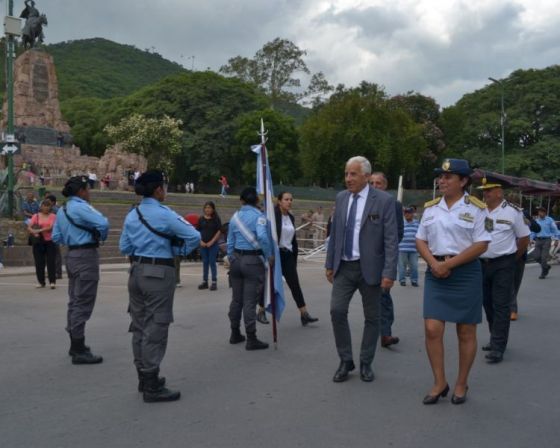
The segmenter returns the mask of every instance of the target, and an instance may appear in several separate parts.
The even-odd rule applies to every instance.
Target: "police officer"
[[[438,176],[438,185],[442,196],[424,204],[425,209],[416,237],[416,244],[419,253],[428,265],[425,277],[423,314],[425,322],[426,349],[434,377],[434,384],[429,394],[425,396],[423,403],[429,405],[437,403],[440,397],[445,397],[450,390],[446,379],[444,363],[444,333],[446,321],[455,323],[459,346],[459,369],[451,402],[458,405],[466,402],[468,376],[476,355],[476,325],[482,321],[482,275],[479,256],[487,250],[491,236],[485,228],[486,205],[476,198],[466,194],[472,171],[467,161],[462,159],[446,159],[440,168],[434,170]]]
[[[135,184],[135,193],[144,197],[139,205],[130,210],[125,220],[120,240],[120,251],[131,258],[131,266],[128,284],[129,296],[129,311],[132,321],[129,330],[132,334],[132,345],[134,360],[139,379],[138,390],[143,393],[144,402],[174,401],[180,399],[180,392],[165,388],[165,379],[159,377],[159,368],[167,347],[169,325],[173,320],[173,301],[176,285],[175,256],[188,254],[200,245],[200,235],[193,226],[169,208],[161,204],[166,198],[166,190],[163,172],[155,170],[150,170],[140,175]]]
[[[507,345],[510,325],[510,307],[514,284],[516,261],[522,257],[529,243],[530,230],[524,221],[523,210],[505,200],[500,183],[488,183],[484,177],[483,185],[477,188],[482,190],[487,207],[488,216],[486,220],[486,228],[491,233],[492,239],[486,252],[481,255],[483,278],[483,303],[491,335],[490,343],[481,348],[489,352],[485,357],[489,363],[501,363]]]
[[[109,227],[108,219],[89,204],[90,200],[88,178],[82,175],[70,178],[66,183],[62,191],[63,196],[70,198],[58,211],[53,231],[53,241],[57,244],[63,244],[67,246],[66,266],[69,283],[68,291],[69,297],[66,329],[70,336],[71,344],[69,352],[73,364],[97,364],[103,361],[103,357],[94,355],[85,344],[85,325],[91,316],[95,304],[99,279],[99,256],[97,250],[99,243],[107,238]]]
[[[538,279],[545,279],[549,272],[551,267],[548,263],[550,247],[552,239],[557,239],[560,235],[559,231],[555,223],[554,219],[547,215],[547,210],[541,206],[537,208],[538,215],[536,222],[541,228],[540,232],[534,234],[535,244],[533,255],[535,259],[541,266],[541,273]]]
[[[267,220],[261,211],[257,208],[259,200],[255,187],[247,187],[242,192],[240,198],[243,206],[231,218],[229,225],[227,243],[227,253],[230,264],[230,278],[232,289],[232,299],[229,312],[231,331],[230,344],[236,344],[245,341],[245,337],[240,333],[240,322],[243,315],[247,335],[246,350],[252,350],[268,349],[268,344],[256,339],[256,307],[259,297],[263,290],[265,279],[265,267],[264,263],[267,258],[272,265],[274,261],[272,249],[267,228]]]

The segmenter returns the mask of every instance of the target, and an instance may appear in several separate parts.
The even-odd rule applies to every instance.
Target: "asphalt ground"
[[[433,382],[424,347],[421,288],[395,286],[393,291],[396,319],[392,332],[402,340],[394,349],[378,349],[373,366],[376,376],[374,383],[363,383],[355,371],[346,383],[332,383],[332,376],[338,365],[329,315],[330,285],[319,262],[300,262],[299,271],[310,314],[320,318],[319,323],[302,328],[292,296],[287,291],[287,306],[279,327],[278,348],[249,353],[242,345],[230,346],[227,313],[230,296],[222,267],[219,272],[219,289],[215,292],[196,290],[201,277],[201,265],[185,263],[182,267],[182,287],[175,292],[175,323],[171,326],[168,350],[161,369],[171,387],[181,389],[182,397],[179,402],[145,404],[138,392],[128,330],[126,270],[103,270],[95,312],[87,327],[87,343],[106,360],[98,366],[73,366],[67,354],[69,342],[64,330],[66,307],[66,279],[59,281],[57,290],[35,290],[35,276],[15,271],[13,276],[5,271],[0,278],[0,448],[99,447],[377,447],[560,447],[560,352],[557,345],[560,341],[560,269],[555,266],[546,280],[537,280],[537,266],[528,266],[520,295],[520,319],[512,324],[509,348],[501,365],[487,365],[480,349],[470,377],[468,400],[463,406],[453,406],[448,397],[433,407],[420,403]],[[451,387],[457,370],[457,345],[454,327],[449,325],[446,332],[446,366]],[[357,362],[363,322],[361,301],[357,295],[351,304],[350,319]],[[271,343],[271,327],[258,324],[258,337]],[[487,326],[479,325],[479,346],[488,341]]]

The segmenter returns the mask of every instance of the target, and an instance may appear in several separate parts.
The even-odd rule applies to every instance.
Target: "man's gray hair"
[[[356,156],[352,157],[346,162],[346,166],[350,165],[349,164],[357,163],[361,164],[362,174],[365,174],[370,175],[372,170],[371,164],[368,159],[362,156]]]

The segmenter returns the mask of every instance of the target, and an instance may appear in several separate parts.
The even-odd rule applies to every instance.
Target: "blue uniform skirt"
[[[482,281],[482,272],[480,261],[478,259],[453,269],[450,276],[444,279],[434,277],[428,267],[425,275],[424,294],[424,307],[423,311],[424,319],[434,319],[449,322],[469,324],[477,324],[482,322],[482,304],[483,300]]]

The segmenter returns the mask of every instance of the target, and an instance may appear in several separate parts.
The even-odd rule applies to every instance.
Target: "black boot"
[[[84,344],[85,338],[72,338],[70,351],[72,352],[72,363],[77,365],[82,364],[95,364],[102,363],[103,359],[101,356],[97,356],[92,353]]]
[[[246,339],[244,335],[242,335],[239,328],[233,328],[232,327],[231,332],[230,341],[229,339],[230,344],[237,344],[245,341]]]
[[[138,378],[138,392],[144,392],[144,378],[142,372],[138,369],[137,368]],[[164,386],[166,382],[166,378],[164,377],[158,377],[158,381],[159,385],[163,387]]]
[[[69,350],[68,353],[69,356],[72,356],[78,352],[75,352],[73,346],[74,348],[73,340],[71,336],[70,337],[71,345]],[[90,347],[84,344],[83,348],[84,346],[85,351],[90,352]]]
[[[312,317],[308,312],[306,312],[301,315],[301,322],[303,326],[305,326],[309,323],[313,323],[318,321],[320,319]]]
[[[208,283],[207,281],[203,281],[198,287],[199,291],[200,290],[208,289]]]
[[[247,335],[246,350],[252,351],[253,350],[258,350],[267,349],[269,346],[269,344],[261,341],[257,339],[256,334],[256,332],[247,332]]]
[[[151,372],[142,372],[144,386],[143,397],[144,402],[166,402],[179,400],[181,395],[179,391],[170,390],[161,385],[158,376],[159,370]]]

